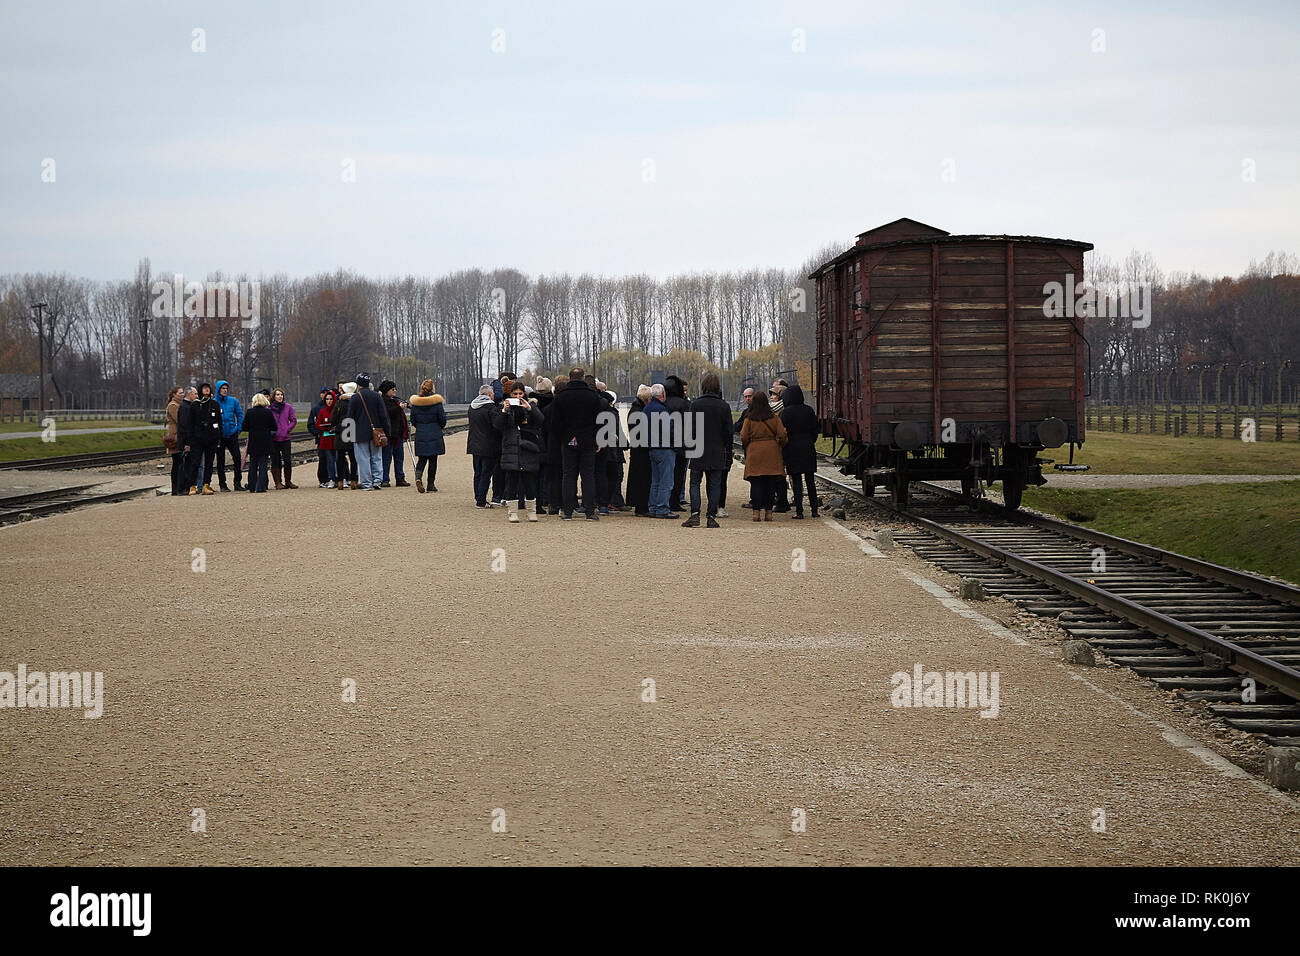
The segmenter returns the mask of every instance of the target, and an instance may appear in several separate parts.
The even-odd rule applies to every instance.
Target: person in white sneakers
[[[525,399],[525,386],[515,381],[492,425],[502,435],[500,464],[504,480],[509,522],[519,522],[516,504],[526,509],[527,520],[534,523],[537,519],[536,503],[542,444],[542,428],[545,418],[536,401]]]

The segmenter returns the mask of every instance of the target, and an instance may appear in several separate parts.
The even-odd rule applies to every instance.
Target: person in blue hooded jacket
[[[233,482],[235,491],[242,491],[240,439],[244,418],[244,412],[238,400],[229,394],[229,382],[220,379],[217,383],[217,402],[221,410],[221,437],[217,448],[216,469],[221,491],[230,492],[225,473],[225,455],[228,450],[232,460]]]

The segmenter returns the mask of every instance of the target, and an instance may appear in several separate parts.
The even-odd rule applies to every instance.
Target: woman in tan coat
[[[182,488],[184,475],[184,450],[180,435],[180,427],[179,418],[182,398],[184,391],[182,387],[176,386],[169,392],[166,407],[166,431],[163,442],[165,449],[171,458],[171,494],[175,496],[186,494]]]
[[[752,403],[747,412],[740,436],[746,450],[744,479],[751,482],[751,500],[754,521],[773,521],[773,500],[777,483],[785,475],[782,449],[789,439],[780,418],[773,414],[766,395],[760,392],[755,394]]]

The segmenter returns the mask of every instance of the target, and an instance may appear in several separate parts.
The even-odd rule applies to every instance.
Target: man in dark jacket
[[[196,454],[194,466],[196,486],[201,484],[201,493],[205,495],[215,494],[210,484],[214,468],[216,450],[220,442],[222,430],[222,409],[213,396],[213,389],[211,383],[202,383],[199,387],[199,399],[191,405],[190,426],[190,443]]]
[[[571,520],[577,504],[578,476],[582,481],[582,503],[587,520],[599,520],[595,482],[596,437],[599,415],[610,409],[610,405],[584,381],[584,370],[579,366],[571,370],[569,383],[556,397],[550,409],[554,420],[552,433],[561,448],[563,467],[563,520]]]
[[[719,379],[714,373],[707,373],[701,381],[702,394],[690,403],[690,414],[693,418],[695,433],[700,444],[700,455],[689,459],[691,516],[683,522],[682,527],[698,527],[700,521],[701,481],[705,479],[707,491],[707,527],[716,529],[721,485],[726,476],[734,433],[730,406],[722,399]]]
[[[567,384],[567,376],[558,375],[552,387],[552,401],[543,407],[545,418],[543,426],[543,438],[545,443],[543,465],[545,494],[548,514],[557,516],[561,513],[563,498],[563,463],[562,446],[554,435],[554,416],[550,407],[554,400]],[[543,406],[539,399],[539,407]]]
[[[397,487],[411,487],[405,479],[404,466],[404,447],[409,435],[409,429],[406,413],[405,403],[398,398],[396,383],[391,380],[386,380],[378,386],[389,418],[389,426],[386,430],[388,443],[382,450],[383,472],[381,487],[390,487],[390,474],[395,475]]]
[[[319,450],[321,441],[321,434],[316,424],[316,419],[321,409],[324,405],[326,393],[330,390],[328,386],[323,386],[320,391],[318,399],[310,409],[307,420],[307,430],[314,440],[317,449]],[[318,455],[318,479],[320,487],[324,488],[329,480],[328,473],[324,458]]]
[[[687,465],[683,433],[679,432],[674,448],[675,454],[672,490],[670,494],[669,511],[680,513],[683,509],[683,498]],[[665,380],[666,399],[664,403],[670,413],[675,413],[679,420],[684,421],[686,416],[690,411],[690,402],[686,397],[687,382],[677,375],[668,375]]]
[[[482,508],[491,507],[488,498],[493,474],[498,464],[501,451],[501,432],[494,428],[494,414],[499,408],[493,398],[494,392],[493,385],[481,385],[478,395],[472,400],[468,414],[468,430],[467,453],[473,456],[473,486],[476,506]]]
[[[387,433],[391,426],[386,408],[380,394],[371,387],[371,380],[368,374],[360,373],[356,378],[357,392],[352,395],[349,405],[349,415],[355,422],[356,438],[354,450],[357,461],[360,489],[377,490],[382,482],[382,448],[374,442],[374,430]]]

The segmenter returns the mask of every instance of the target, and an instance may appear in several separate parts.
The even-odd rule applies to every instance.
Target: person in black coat
[[[547,512],[551,515],[560,515],[563,503],[563,461],[562,446],[555,435],[555,425],[556,417],[553,413],[553,403],[568,383],[568,376],[558,375],[553,383],[551,401],[542,407],[545,418],[543,426],[543,436],[544,442],[542,466],[544,492],[538,492],[544,496]]]
[[[633,508],[636,516],[649,517],[649,495],[651,480],[651,464],[648,447],[641,443],[637,443],[631,448],[629,456],[625,499],[627,507]],[[637,391],[637,396],[629,409],[627,417],[628,433],[632,434],[634,427],[645,429],[645,425],[635,425],[637,419],[644,418],[644,409],[650,398],[650,386],[642,384]]]
[[[801,388],[796,385],[787,387],[782,397],[784,405],[780,417],[788,435],[788,442],[783,449],[784,463],[792,484],[795,519],[803,518],[803,486],[806,479],[812,518],[819,518],[819,500],[814,479],[817,465],[816,454],[816,444],[819,432],[819,425],[816,412],[806,404]]]
[[[515,505],[517,500],[524,509],[530,522],[537,521],[537,485],[542,455],[544,414],[537,406],[537,401],[525,399],[525,388],[521,382],[512,382],[510,393],[493,419],[493,426],[501,435],[501,450],[500,465],[504,478],[509,522],[519,522]]]
[[[195,461],[194,446],[191,442],[193,417],[192,410],[198,394],[196,388],[190,386],[185,391],[178,412],[178,442],[183,460],[179,492],[185,495],[194,493],[195,477]]]
[[[687,465],[684,441],[684,429],[679,429],[675,441],[675,455],[673,479],[673,485],[669,501],[669,511],[680,513],[683,509],[683,498]],[[690,402],[686,397],[687,382],[677,375],[668,375],[665,380],[666,397],[664,403],[670,413],[676,413],[679,420],[684,421],[684,416],[690,412]]]
[[[196,484],[201,486],[201,493],[205,495],[213,494],[210,484],[214,468],[216,450],[221,438],[222,426],[222,414],[220,405],[215,401],[211,384],[203,382],[199,387],[199,399],[191,404],[188,437],[194,455],[193,466]]]
[[[587,520],[599,520],[595,479],[596,438],[601,413],[610,412],[610,404],[585,382],[583,368],[575,366],[570,373],[570,380],[551,405],[551,413],[555,418],[552,435],[560,446],[563,465],[563,498],[562,519],[571,519],[578,502],[578,478],[582,478],[582,503]]]
[[[272,438],[277,426],[276,420],[269,407],[269,401],[264,394],[258,393],[253,398],[242,425],[242,430],[248,433],[248,479],[251,491],[262,493],[268,491],[268,468],[273,446]]]
[[[482,508],[490,507],[488,500],[493,474],[496,469],[501,453],[501,434],[493,427],[494,416],[499,409],[493,397],[492,385],[483,385],[471,403],[468,415],[468,430],[467,451],[472,457],[474,473],[473,486],[476,506]]]
[[[444,397],[435,392],[432,379],[425,378],[421,384],[419,394],[410,397],[410,425],[415,428],[414,443],[416,488],[419,493],[425,493],[424,472],[428,468],[428,491],[436,494],[436,475],[439,456],[445,454],[444,429],[447,423]]]
[[[549,508],[554,507],[554,513],[558,513],[560,494],[560,483],[557,479],[553,486],[550,480],[551,446],[548,410],[555,398],[553,385],[550,379],[543,377],[536,377],[534,385],[534,391],[528,396],[530,401],[535,399],[538,407],[545,419],[542,429],[542,449],[539,466],[538,481],[538,514],[546,514]]]
[[[689,411],[696,423],[700,455],[689,459],[691,516],[683,523],[682,527],[698,527],[700,522],[701,480],[705,480],[707,491],[707,527],[716,529],[721,485],[726,476],[734,436],[731,407],[722,399],[718,376],[709,372],[702,379],[700,396],[691,402]]]

